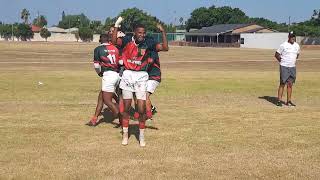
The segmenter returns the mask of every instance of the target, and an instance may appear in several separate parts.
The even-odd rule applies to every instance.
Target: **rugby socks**
[[[134,114],[134,118],[137,119],[139,119],[140,115],[138,112],[135,112]]]
[[[129,119],[123,119],[122,122],[123,130],[122,145],[128,145],[128,137],[129,139],[128,135],[129,137],[128,133],[129,121]]]
[[[96,125],[98,118],[99,117],[93,116],[90,121],[92,121],[90,122],[94,125]]]
[[[122,124],[123,128],[128,128],[129,126],[129,119],[125,118],[122,119]]]
[[[123,100],[120,99],[119,102],[119,112],[122,113],[124,112],[124,105]]]
[[[139,137],[139,143],[141,147],[147,146],[146,145],[144,134],[145,129],[140,129],[139,132],[140,130]]]
[[[146,113],[147,119],[151,119],[152,117],[152,112],[151,111],[147,111]]]
[[[139,121],[139,129],[145,129],[145,121]]]

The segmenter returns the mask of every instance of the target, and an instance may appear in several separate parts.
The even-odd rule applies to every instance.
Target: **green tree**
[[[200,29],[200,28],[204,27],[208,27],[217,24],[225,24],[242,23],[246,23],[249,19],[243,11],[238,8],[232,8],[227,6],[219,7],[212,6],[208,8],[204,7],[203,7],[195,9],[191,14],[191,17],[188,19],[187,24],[187,28],[188,30],[192,28]]]
[[[122,11],[120,14],[124,19],[121,29],[125,32],[133,32],[135,24],[143,24],[146,28],[148,32],[157,32],[158,30],[156,26],[157,23],[159,23],[163,25],[165,25],[165,24],[155,17],[150,15],[147,13],[137,8],[130,8]],[[171,28],[166,30],[169,32],[174,32],[175,30],[176,29],[171,26],[165,26]]]
[[[211,16],[210,10],[205,7],[201,7],[194,10],[193,11],[191,14],[191,19],[190,17],[187,21],[187,28],[188,30],[192,28],[200,29],[200,28],[209,26],[213,25],[212,21],[214,21]]]
[[[95,34],[102,34],[104,31],[104,27],[101,22],[102,21],[93,20],[95,21],[91,21],[90,24],[90,29],[92,29]]]
[[[17,28],[17,37],[21,39],[23,41],[25,41],[29,39],[33,38],[34,33],[32,31],[31,27],[27,24],[21,23],[23,24],[19,24]]]
[[[72,33],[74,34],[77,41],[78,42],[80,38],[79,33],[79,31],[74,32]]]
[[[104,28],[105,31],[107,31],[112,27],[113,27],[115,22],[115,18],[111,19],[113,18],[107,17],[105,21]]]
[[[62,22],[64,20],[66,15],[65,14],[64,10],[62,13]]]
[[[77,15],[66,15],[64,19],[60,21],[59,22],[58,27],[66,29],[76,27],[78,28],[83,27],[89,27],[90,22],[89,18],[82,13],[83,14]]]
[[[184,19],[183,17],[180,17],[179,20],[180,25],[183,25]]]
[[[250,23],[254,23],[261,26],[271,29],[277,30],[285,28],[287,28],[287,25],[285,24],[279,24],[276,22],[263,18],[251,18],[247,21]]]
[[[23,23],[28,24],[28,20],[30,15],[30,12],[26,9],[25,8],[21,11],[20,18],[25,22]]]
[[[18,30],[19,23],[14,23],[13,26],[13,35],[18,39],[19,39],[19,35]]]
[[[42,28],[40,32],[40,36],[43,38],[47,41],[47,38],[51,36],[51,32],[49,31],[47,30],[49,29],[43,28]]]
[[[40,16],[34,19],[33,21],[33,25],[35,25],[39,27],[43,27],[47,25],[47,21],[45,16],[41,15]]]
[[[6,41],[11,38],[12,38],[12,25],[10,24],[1,24],[0,27],[0,33],[1,37],[5,39]]]
[[[80,39],[84,42],[89,42],[93,40],[93,30],[88,27],[82,27],[80,28],[79,29],[79,35]]]

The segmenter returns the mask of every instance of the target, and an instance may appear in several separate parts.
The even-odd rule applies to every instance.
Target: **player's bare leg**
[[[139,115],[140,115],[139,120],[139,142],[141,147],[144,147],[146,145],[145,140],[144,134],[145,130],[145,126],[146,116],[145,112],[146,106],[146,101],[144,100],[139,100],[138,98],[137,102]]]
[[[123,132],[122,145],[126,145],[128,144],[129,132],[128,134],[129,123],[129,119],[130,117],[129,112],[131,107],[132,99],[124,99],[123,102],[124,106],[124,110],[122,114],[122,122]]]
[[[293,87],[293,83],[292,82],[288,82],[287,87],[287,100],[286,105],[291,106],[296,106],[296,105],[292,103],[291,99]]]
[[[151,93],[147,92],[146,99],[146,118],[148,119],[152,119],[152,107],[151,98],[150,100]]]
[[[278,99],[277,106],[282,106],[282,98],[285,85],[286,84],[280,84],[278,90]]]
[[[134,115],[134,119],[139,119],[140,116],[138,110],[137,100],[136,96],[133,97],[134,99],[135,110]]]
[[[123,117],[121,116],[123,116],[124,108],[124,103],[123,98],[121,94],[119,94],[118,98],[119,112],[119,126],[117,127],[122,127],[122,121]]]
[[[111,111],[113,114],[113,118],[115,118],[119,117],[119,109],[117,104],[113,102],[112,103],[113,96],[114,98],[114,93],[110,92],[103,92],[103,99],[105,103]]]
[[[103,100],[102,92],[101,90],[98,96],[97,104],[94,116],[93,116],[88,124],[88,125],[92,126],[96,126],[96,125],[98,122],[98,117],[100,114],[103,108],[103,103],[104,105]]]

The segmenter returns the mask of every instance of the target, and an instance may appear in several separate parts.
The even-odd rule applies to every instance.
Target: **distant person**
[[[296,80],[296,62],[299,57],[300,50],[300,46],[294,41],[296,41],[296,37],[294,33],[290,32],[288,36],[288,41],[285,42],[281,44],[279,49],[275,52],[275,57],[278,61],[280,65],[280,84],[278,90],[278,101],[276,105],[281,107],[283,103],[282,98],[285,85],[287,85],[287,101],[285,104],[288,106],[296,106],[293,102],[292,104],[291,98],[293,86]]]

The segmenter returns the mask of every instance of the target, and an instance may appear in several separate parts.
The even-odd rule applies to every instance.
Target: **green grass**
[[[297,83],[294,88],[294,101],[298,106],[294,108],[285,107],[279,108],[259,96],[276,96],[278,77],[276,70],[247,71],[245,63],[242,69],[228,69],[202,70],[198,66],[182,71],[179,66],[164,66],[163,81],[152,99],[159,112],[154,118],[152,125],[160,130],[147,129],[146,134],[147,148],[140,148],[136,139],[132,134],[127,147],[121,146],[121,136],[120,129],[115,129],[113,124],[103,123],[93,128],[84,125],[93,113],[100,86],[100,78],[89,68],[81,66],[72,71],[62,66],[49,71],[35,66],[18,73],[11,70],[0,69],[0,179],[317,179],[320,175],[320,95],[319,72],[303,70],[298,75]],[[237,53],[236,49],[231,50],[215,49],[214,54],[227,59]],[[185,56],[182,48],[172,48],[170,52],[178,56]],[[258,54],[255,49],[247,52],[251,55]],[[205,51],[196,47],[193,51]],[[39,87],[38,81],[45,83]],[[132,133],[136,130],[132,125]],[[270,51],[263,51],[264,55]]]

